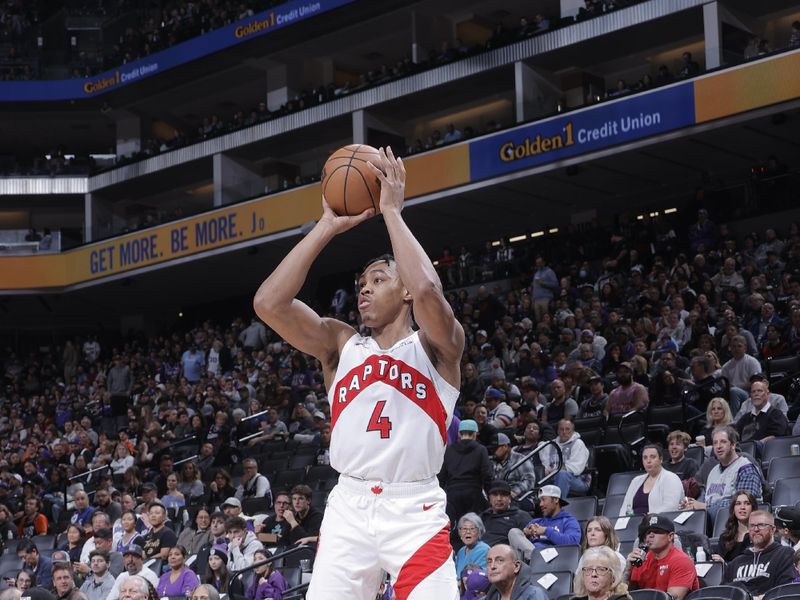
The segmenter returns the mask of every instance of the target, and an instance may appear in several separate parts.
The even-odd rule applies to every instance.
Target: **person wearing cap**
[[[111,590],[108,595],[108,600],[118,600],[120,595],[120,589],[125,580],[132,576],[137,575],[144,578],[156,588],[160,577],[150,569],[144,565],[143,557],[144,553],[142,547],[136,544],[131,544],[126,549],[123,554],[125,570],[117,577]]]
[[[748,528],[752,546],[724,566],[723,583],[743,587],[753,596],[754,600],[760,600],[766,592],[784,584],[791,583],[794,576],[794,552],[792,548],[782,545],[774,540],[776,526],[774,517],[770,512],[758,510],[750,514]]]
[[[490,343],[486,342],[480,346],[481,354],[481,358],[477,364],[478,373],[482,383],[487,386],[491,384],[493,369],[502,367],[502,360],[496,356],[496,348]]]
[[[79,590],[84,593],[88,600],[105,600],[113,588],[115,583],[115,578],[109,571],[109,557],[107,553],[101,550],[94,550],[90,555],[90,566],[92,575],[86,578]]]
[[[581,537],[581,530],[580,525],[573,515],[562,508],[570,503],[561,497],[562,490],[557,485],[544,485],[539,492],[539,503],[543,517],[531,519],[521,530],[516,528],[510,530],[509,539],[511,546],[518,550],[524,558],[528,561],[534,548],[542,549],[549,546],[580,543]]]
[[[800,551],[800,507],[794,506],[780,506],[775,511],[775,522],[777,530],[781,537],[781,541],[782,545],[789,546],[795,551]]]
[[[524,457],[513,454],[510,438],[503,432],[497,434],[496,446],[493,457],[494,467],[493,476],[495,480],[506,480],[510,484],[512,499],[516,499],[535,487],[536,483],[536,475],[534,469],[534,464],[532,460],[524,461],[517,467],[518,462]]]
[[[577,417],[579,419],[597,417],[603,416],[605,412],[608,396],[605,392],[605,386],[603,378],[596,374],[589,377],[588,381],[589,395],[583,399],[580,405]]]
[[[253,458],[247,458],[242,461],[243,469],[243,475],[234,495],[240,501],[246,498],[268,498],[271,506],[271,487],[267,477],[258,472],[258,462]]]
[[[481,512],[486,506],[483,493],[489,489],[492,479],[492,471],[486,447],[477,442],[478,426],[473,419],[464,419],[459,424],[459,441],[446,447],[442,468],[438,476],[440,484],[445,491],[447,498],[446,512],[453,524],[464,514],[470,512]]]
[[[506,544],[497,544],[492,546],[487,555],[487,576],[491,584],[484,600],[547,600],[548,596],[544,589],[536,583],[528,565],[521,562],[514,550]]]
[[[488,410],[488,417],[489,423],[498,429],[504,429],[512,424],[514,417],[514,410],[505,402],[506,398],[506,394],[501,390],[490,385],[483,396]]]
[[[485,565],[479,569],[471,565],[461,571],[461,577],[464,588],[464,592],[459,600],[480,600],[485,597],[485,594],[488,590],[491,584],[485,572]]]
[[[25,566],[31,571],[35,585],[45,588],[52,588],[52,568],[53,564],[51,559],[40,554],[36,545],[31,539],[23,538],[18,542],[16,554],[18,558],[22,559]]]
[[[633,369],[630,362],[624,361],[619,364],[616,369],[616,377],[619,384],[615,389],[611,391],[606,407],[606,416],[624,414],[634,410],[638,411],[645,410],[649,402],[649,397],[647,389],[641,384],[633,381]]]
[[[682,600],[691,592],[699,589],[699,582],[692,559],[674,545],[675,529],[673,521],[664,515],[651,514],[645,516],[641,529],[644,534],[643,540],[648,549],[636,548],[628,555],[624,575],[631,589],[657,589],[667,592],[676,600]],[[643,560],[641,567],[633,564],[639,560]]]
[[[177,544],[177,536],[172,529],[165,526],[167,514],[166,508],[160,502],[152,502],[148,508],[148,515],[151,528],[149,532],[144,536],[144,553],[146,559],[157,558],[166,559],[169,553],[169,549]]]
[[[584,475],[589,459],[589,452],[579,433],[575,431],[575,424],[569,419],[563,419],[558,422],[557,436],[555,442],[561,450],[563,464],[554,477],[553,483],[561,489],[561,497],[566,498],[573,492],[585,493],[589,489],[590,483],[588,475]],[[542,453],[542,462],[545,468],[546,476],[552,473],[559,467],[558,454],[552,446],[548,446]]]
[[[516,507],[512,507],[511,488],[508,482],[503,480],[494,480],[491,485],[489,491],[489,507],[480,515],[486,529],[483,539],[490,547],[500,543],[507,544],[509,532],[512,528],[523,529],[530,520],[530,514]]]

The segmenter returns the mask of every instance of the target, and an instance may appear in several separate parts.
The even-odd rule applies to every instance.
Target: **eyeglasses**
[[[774,527],[774,525],[769,523],[751,523],[747,526],[751,529],[759,531],[765,529],[765,528]]]
[[[464,533],[474,533],[478,532],[478,529],[474,527],[460,527],[459,526],[458,531]]]
[[[291,504],[289,501],[276,501],[274,504],[277,506],[287,506]]]
[[[611,569],[607,567],[600,566],[598,567],[582,567],[582,573],[585,574],[604,575],[610,573]]]

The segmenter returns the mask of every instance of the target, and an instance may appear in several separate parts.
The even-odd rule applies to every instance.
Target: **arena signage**
[[[477,140],[470,144],[470,180],[475,181],[546,163],[695,124],[694,91],[692,82],[682,84],[598,105],[506,131]]]
[[[281,5],[211,32],[191,39],[161,51],[90,78],[43,81],[0,81],[0,102],[76,100],[100,95],[212,54],[301,21],[308,19],[355,1],[351,0],[292,0]]]

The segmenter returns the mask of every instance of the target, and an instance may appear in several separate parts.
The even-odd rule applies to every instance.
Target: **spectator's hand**
[[[90,567],[88,564],[79,562],[73,562],[73,570],[78,573],[84,576],[90,572]]]
[[[213,493],[217,493],[218,491],[218,487],[215,481],[213,481],[209,484],[209,488]]]
[[[283,514],[284,519],[288,522],[291,527],[296,527],[298,523],[295,516],[291,510],[285,510]]]
[[[718,554],[712,554],[711,556],[711,560],[715,562],[720,562],[724,563],[725,562],[722,556]]]
[[[637,547],[628,555],[627,560],[628,564],[633,565],[635,561],[640,560],[644,560],[646,553],[642,549]]]

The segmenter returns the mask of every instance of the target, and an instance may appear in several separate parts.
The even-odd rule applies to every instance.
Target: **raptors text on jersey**
[[[408,482],[425,480],[435,476],[441,468],[447,433],[459,391],[444,380],[432,364],[416,332],[388,349],[381,349],[372,338],[355,335],[344,344],[333,383],[328,394],[331,410],[332,427],[330,453],[331,466],[339,472],[356,478],[388,482]]]

